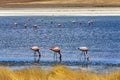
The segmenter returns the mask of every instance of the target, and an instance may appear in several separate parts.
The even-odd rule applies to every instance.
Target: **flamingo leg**
[[[34,53],[34,60],[36,63],[36,50]]]
[[[60,62],[60,64],[62,60],[62,56],[61,53],[59,53],[60,57],[59,55]]]
[[[37,60],[37,63],[41,62],[40,61],[40,56]]]
[[[40,50],[39,52],[38,50],[39,57],[40,59],[41,55]]]
[[[34,57],[36,57],[36,50],[34,53]]]
[[[37,51],[39,56],[36,62],[39,63],[41,55],[40,51],[39,50]]]
[[[86,60],[89,61],[89,55],[87,54],[87,50],[86,52]]]
[[[83,53],[81,53],[80,58],[80,62],[82,59],[82,57]]]
[[[85,61],[89,61],[89,57],[86,50],[85,52],[84,50],[84,57]]]
[[[55,59],[55,55],[56,53],[54,51],[54,63],[56,60]]]
[[[87,53],[87,51],[85,51],[85,58],[86,64],[85,62],[85,67],[88,67],[89,57]]]
[[[57,53],[55,59],[56,57],[56,62],[57,60]]]
[[[84,60],[86,60],[86,51],[84,51]]]

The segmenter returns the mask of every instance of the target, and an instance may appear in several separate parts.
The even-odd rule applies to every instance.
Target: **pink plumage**
[[[57,46],[55,46],[51,48],[49,49],[55,52],[59,52],[58,53],[60,52],[60,48]]]

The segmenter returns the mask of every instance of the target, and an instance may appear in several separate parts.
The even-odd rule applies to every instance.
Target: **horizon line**
[[[5,9],[0,9],[0,16],[120,16],[120,9],[119,7],[117,8],[112,7],[108,8],[109,7],[105,8],[103,8],[99,7],[101,8],[96,7],[90,8],[86,8],[76,7],[78,8],[70,7],[71,8],[67,7],[65,8],[13,8],[15,9],[11,8]]]

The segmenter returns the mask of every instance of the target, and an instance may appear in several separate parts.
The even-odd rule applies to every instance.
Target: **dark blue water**
[[[20,17],[0,17],[0,61],[2,62],[6,61],[15,62],[32,62],[34,59],[33,53],[34,52],[29,49],[34,45],[36,45],[40,47],[40,51],[42,55],[41,60],[41,62],[45,63],[52,62],[53,60],[53,52],[49,50],[52,47],[56,45],[60,47],[62,55],[62,59],[63,63],[69,62],[69,63],[73,62],[75,66],[76,65],[79,64],[81,51],[80,52],[77,48],[81,46],[85,46],[89,48],[88,54],[90,57],[90,63],[93,64],[105,64],[103,63],[110,64],[120,64],[120,16],[93,16],[92,17],[86,16],[69,16],[56,16],[58,17],[52,16],[24,17],[18,16]],[[87,21],[89,20],[93,20],[95,22],[91,25],[88,25]],[[37,29],[33,29],[32,25],[37,24],[38,28]],[[23,24],[27,24],[27,28],[25,29]],[[72,22],[74,19],[76,22],[74,25]],[[15,28],[15,24],[14,26],[15,21],[18,24]],[[58,27],[58,24],[60,24],[63,26]],[[53,24],[51,24],[51,19],[53,22]],[[82,22],[81,24],[79,23]]]

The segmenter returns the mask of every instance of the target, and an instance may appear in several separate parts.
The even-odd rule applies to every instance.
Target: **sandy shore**
[[[0,8],[0,16],[120,16],[120,7],[90,7],[92,8],[84,7],[59,7],[55,8],[52,7],[48,8]]]
[[[120,7],[120,0],[1,0],[0,3],[0,7],[5,7],[3,8],[7,7],[6,8],[12,7],[10,8],[17,8],[15,7],[19,8],[23,8],[28,7],[28,8],[32,7],[30,8],[34,7],[38,8],[39,7],[44,7],[42,6],[47,7]]]

